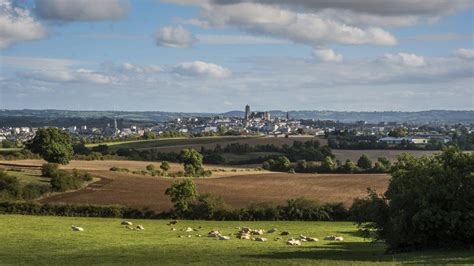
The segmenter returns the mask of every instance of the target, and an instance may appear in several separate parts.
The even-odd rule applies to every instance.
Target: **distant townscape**
[[[159,137],[177,137],[227,135],[265,135],[279,137],[287,137],[291,135],[306,135],[327,137],[330,148],[385,148],[394,147],[439,149],[440,145],[455,142],[465,148],[463,144],[469,144],[465,136],[470,136],[474,129],[474,122],[457,123],[419,122],[403,122],[384,121],[375,123],[362,120],[351,122],[345,122],[330,120],[300,119],[292,117],[291,112],[280,112],[278,116],[273,116],[269,111],[252,111],[250,106],[246,105],[242,116],[227,117],[223,115],[211,116],[199,116],[185,115],[164,121],[147,121],[113,117],[91,118],[87,117],[79,119],[70,115],[61,118],[56,116],[56,122],[61,119],[60,123],[67,126],[51,126],[60,128],[77,138],[89,143],[94,142],[120,140],[127,140],[140,138],[151,139]],[[49,127],[51,122],[45,121],[43,126],[28,126],[29,122],[25,120],[23,126],[8,126],[8,119],[4,119],[4,123],[0,129],[0,140],[5,148],[21,147],[23,143],[33,138],[38,128]]]

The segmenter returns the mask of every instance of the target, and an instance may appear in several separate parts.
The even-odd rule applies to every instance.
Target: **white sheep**
[[[71,227],[73,231],[83,231],[85,230],[81,227],[77,227],[79,226],[72,225]]]

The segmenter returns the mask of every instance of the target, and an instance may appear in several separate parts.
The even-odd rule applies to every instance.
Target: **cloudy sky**
[[[410,111],[435,109],[474,110],[474,0],[331,0],[43,0],[0,0],[0,109],[138,110],[217,112],[242,109],[246,103],[259,110],[397,110]]]

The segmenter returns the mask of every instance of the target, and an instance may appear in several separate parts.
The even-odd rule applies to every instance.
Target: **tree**
[[[171,167],[168,161],[163,161],[160,166],[160,170],[161,168],[165,174]]]
[[[145,133],[144,131],[143,138],[144,139],[154,139],[156,138],[156,134],[150,131],[146,131]]]
[[[403,137],[407,136],[408,133],[406,129],[401,127],[397,128],[396,128],[391,131],[390,131],[388,135],[391,137]]]
[[[321,170],[324,172],[331,172],[336,168],[336,164],[332,159],[330,156],[326,156],[323,160],[321,164]]]
[[[377,161],[383,165],[385,169],[389,170],[391,166],[391,163],[389,159],[385,157],[379,157]]]
[[[179,161],[184,164],[184,168],[186,176],[194,176],[198,173],[204,171],[203,166],[203,156],[197,151],[193,149],[183,149],[180,154],[179,157]]]
[[[71,159],[73,154],[73,150],[72,143],[70,136],[65,132],[59,129],[55,128],[48,128],[44,129],[38,129],[34,138],[26,144],[26,148],[32,152],[38,154],[43,157],[46,161],[56,163],[64,164],[68,164]]]
[[[170,187],[166,189],[165,194],[169,196],[174,206],[174,211],[179,215],[181,215],[188,210],[189,204],[198,197],[198,194],[194,182],[190,179],[186,179],[174,182]]]
[[[5,148],[15,148],[16,144],[15,146],[15,143],[9,140],[5,140],[7,139],[3,140],[2,141],[2,147]]]
[[[354,162],[349,159],[347,159],[345,163],[342,167],[343,168],[343,172],[348,173],[353,173],[357,171],[357,166]]]
[[[363,154],[358,160],[356,165],[362,169],[368,169],[372,168],[372,162],[366,154]]]
[[[364,204],[358,204],[359,213],[368,213],[364,218],[363,214],[359,221],[367,222],[366,226],[376,232],[376,238],[386,242],[390,250],[409,250],[429,248],[436,248],[444,246],[452,248],[456,246],[472,247],[474,240],[474,154],[463,152],[453,146],[444,150],[442,154],[417,158],[411,155],[400,156],[392,168],[392,176],[387,191],[382,195],[371,194]],[[369,211],[364,211],[363,205],[371,207]]]

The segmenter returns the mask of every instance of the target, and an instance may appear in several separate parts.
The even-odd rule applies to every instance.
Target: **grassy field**
[[[418,264],[443,263],[474,263],[474,254],[467,251],[438,251],[394,254],[384,254],[384,245],[380,243],[374,244],[359,237],[355,226],[349,222],[289,222],[181,221],[175,226],[178,231],[171,231],[164,220],[130,220],[135,224],[142,224],[146,229],[142,231],[130,231],[120,225],[121,220],[116,219],[5,215],[0,215],[0,223],[9,230],[0,230],[0,264],[33,264],[37,265],[76,264],[84,265],[97,264],[148,264],[171,265],[193,264],[208,265],[248,264],[271,265],[324,265],[328,264],[383,265],[392,265],[402,263]],[[274,241],[279,233],[263,234],[269,241],[261,242],[246,240],[239,240],[234,237],[227,241],[222,241],[205,236],[211,230],[218,230],[227,235],[236,233],[238,227],[245,226],[265,229],[276,228],[280,231],[286,230],[290,232],[290,236],[283,236],[281,240]],[[301,234],[319,238],[320,242],[304,242],[302,246],[289,246],[284,243],[291,237],[296,237]],[[325,235],[339,235],[344,237],[344,241],[340,242],[322,240]],[[72,232],[71,225],[84,227],[85,232]],[[181,230],[187,227],[200,228],[197,232],[187,233]],[[179,239],[179,235],[186,236]]]

